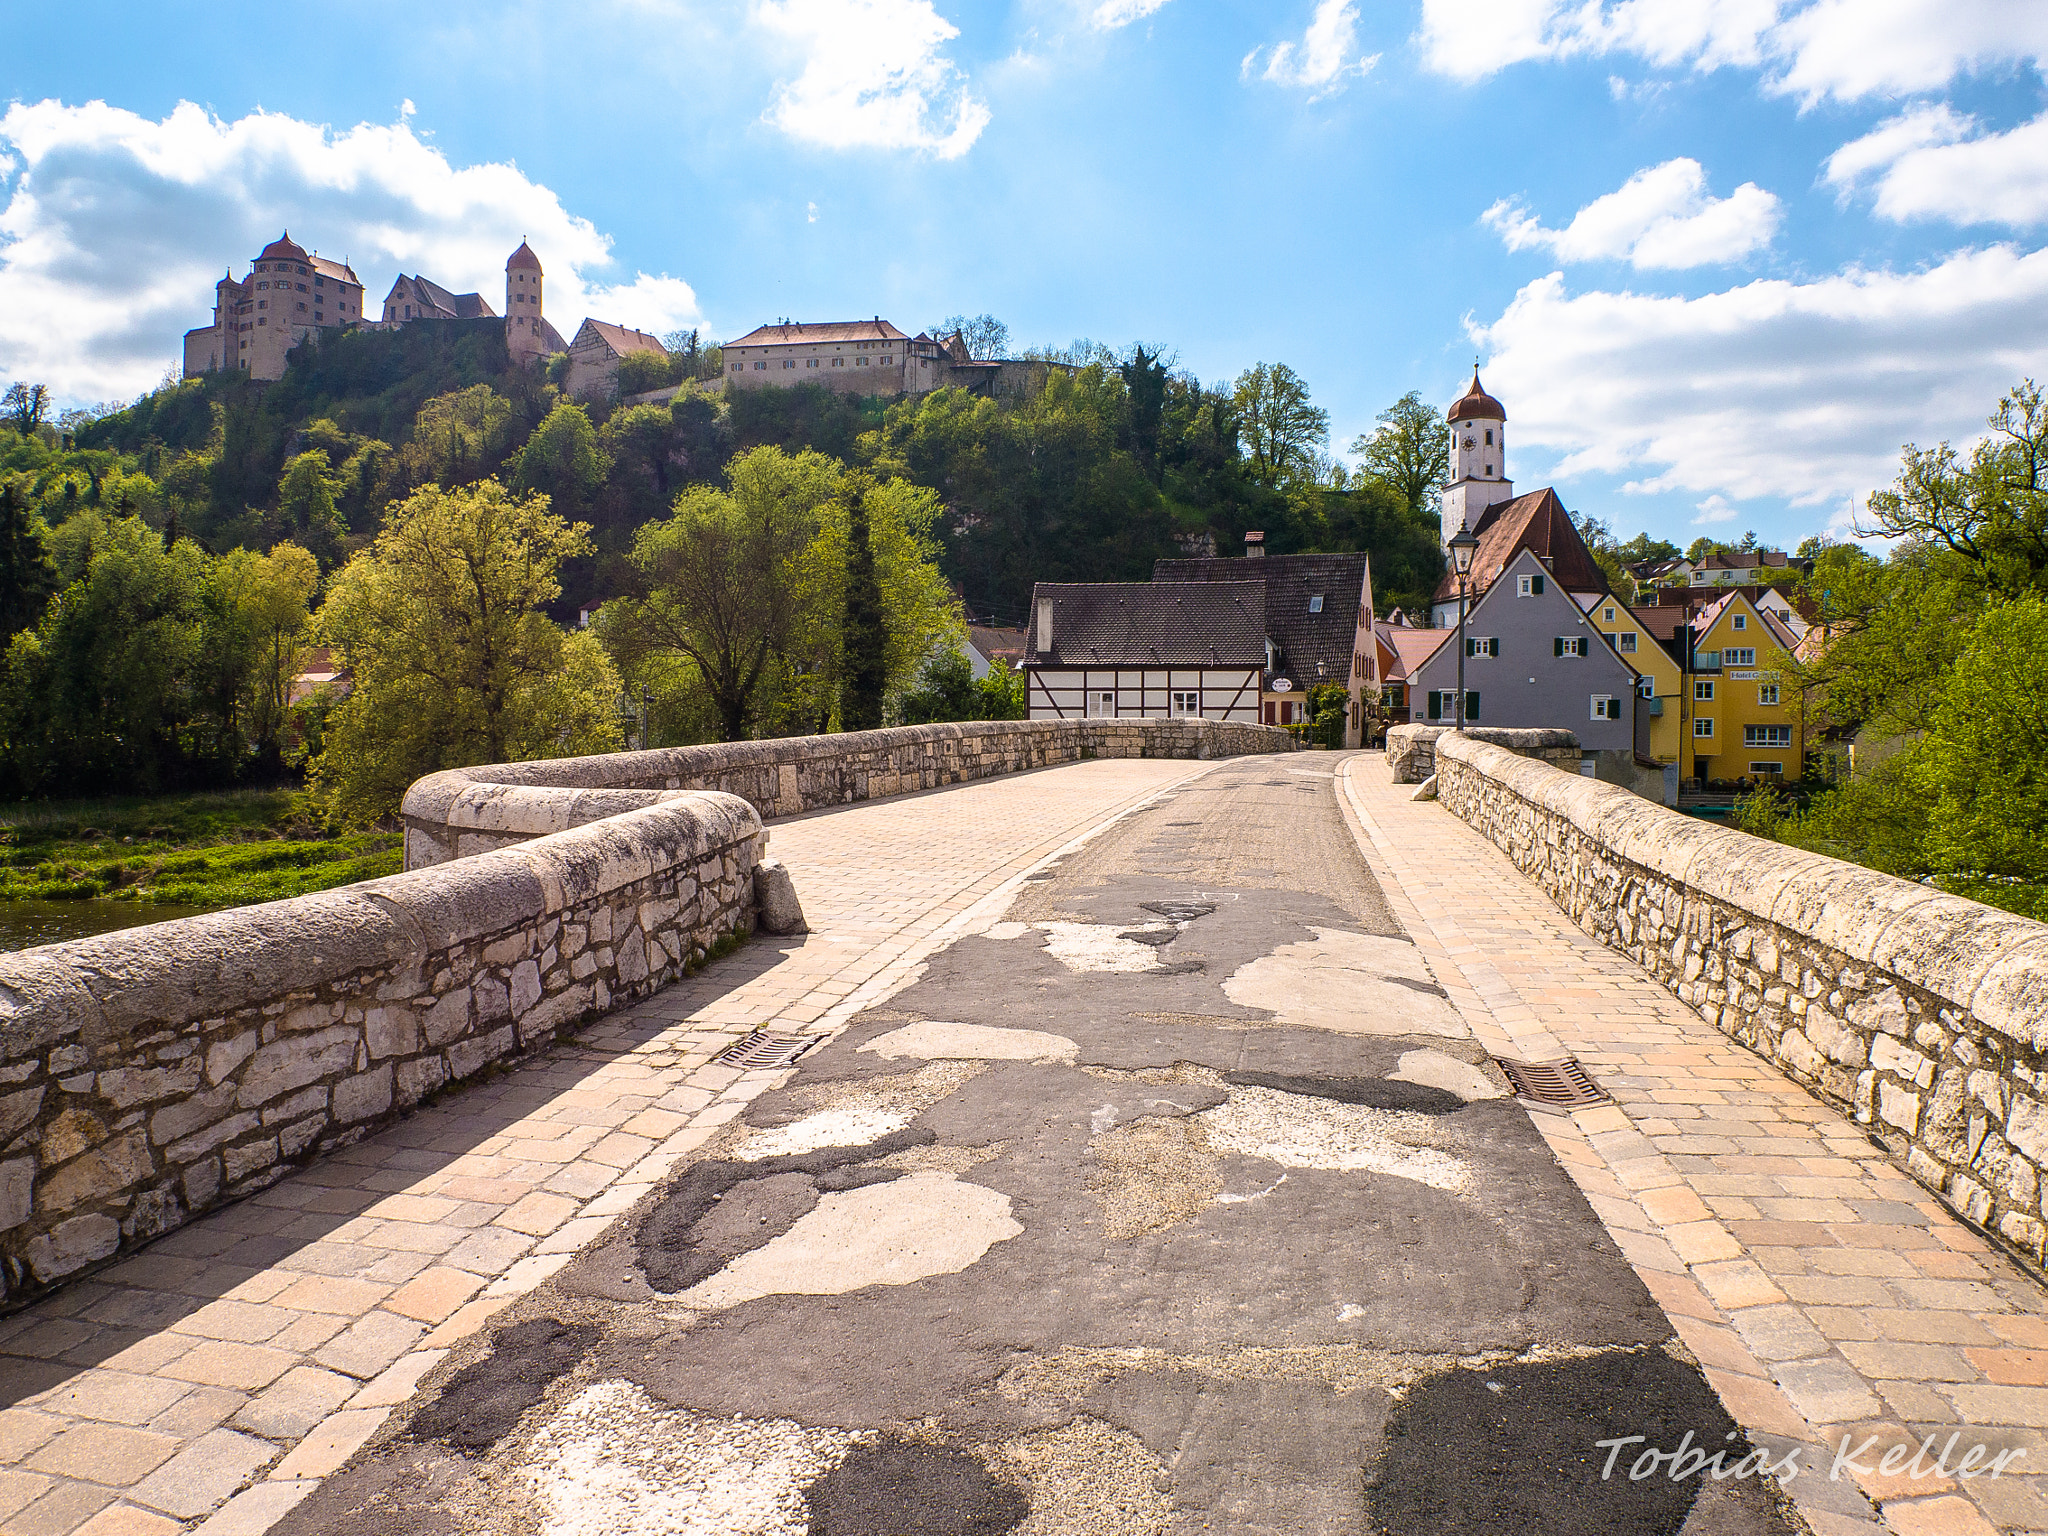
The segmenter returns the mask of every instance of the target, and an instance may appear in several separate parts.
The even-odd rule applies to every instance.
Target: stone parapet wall
[[[177,1226],[198,1212],[261,1188],[326,1149],[351,1141],[430,1094],[675,980],[723,939],[752,929],[754,872],[765,840],[754,808],[734,795],[694,792],[472,859],[307,896],[0,955],[0,1308],[18,1305],[62,1278]]]
[[[1468,726],[1464,735],[1473,740],[1486,742],[1522,756],[1535,758],[1575,772],[1583,754],[1577,734],[1567,729],[1511,728]],[[1436,742],[1456,726],[1409,724],[1389,728],[1385,743],[1386,755],[1396,783],[1421,783],[1435,772]]]
[[[1098,757],[1209,759],[1295,750],[1299,743],[1283,729],[1199,720],[1106,720],[970,722],[644,751],[450,770],[416,782],[403,801],[407,868],[419,868],[514,844],[700,790],[715,790],[745,798],[764,819]]]
[[[1710,1023],[1759,1053],[1879,1138],[1911,1174],[1965,1218],[2003,1241],[2041,1272],[2048,1235],[2042,1174],[2048,1169],[2048,925],[1875,872],[1676,814],[1627,792],[1473,740],[1437,740],[1438,800],[1502,849],[1587,933],[1634,960]]]

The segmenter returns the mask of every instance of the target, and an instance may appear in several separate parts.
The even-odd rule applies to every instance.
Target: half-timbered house
[[[1191,717],[1248,724],[1259,724],[1263,677],[1270,659],[1265,610],[1266,584],[1254,582],[1039,584],[1034,587],[1031,624],[1025,659],[1030,719]]]

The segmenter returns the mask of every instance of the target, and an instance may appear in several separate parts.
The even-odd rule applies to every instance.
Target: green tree
[[[520,453],[514,484],[515,490],[544,493],[564,516],[575,516],[588,509],[596,492],[603,484],[610,467],[587,412],[573,401],[557,403],[528,439]]]
[[[50,393],[46,385],[18,381],[9,385],[0,401],[0,412],[4,412],[8,422],[21,437],[32,436],[45,421],[51,402]]]
[[[220,642],[214,651],[218,706],[238,722],[242,739],[260,772],[273,777],[282,771],[291,686],[302,667],[311,635],[311,608],[319,590],[320,567],[312,552],[286,541],[262,556],[245,549],[232,550],[218,561],[209,578]]]
[[[469,484],[499,469],[515,440],[516,426],[512,402],[484,383],[431,398],[419,407],[410,438],[397,453],[398,488],[402,494],[432,483],[448,488]]]
[[[1360,461],[1360,470],[1392,487],[1411,516],[1435,523],[1438,518],[1438,503],[1449,478],[1451,431],[1443,412],[1425,401],[1413,390],[1379,413],[1375,431],[1355,438],[1350,450]]]
[[[843,477],[840,489],[849,517],[848,553],[841,635],[843,689],[841,710],[844,728],[850,731],[877,729],[882,723],[887,671],[887,634],[870,536],[867,494],[873,481],[863,473]]]
[[[0,483],[0,643],[37,623],[57,585],[56,570],[50,559],[48,533],[40,517],[30,510],[17,488],[12,483]]]
[[[615,750],[621,742],[617,718],[618,674],[592,635],[565,632],[541,610],[558,595],[561,564],[590,550],[587,529],[554,515],[544,494],[511,495],[494,479],[456,490],[427,487],[388,509],[383,531],[336,575],[319,614],[317,633],[354,677],[353,690],[329,718],[325,748],[311,765],[315,786],[338,819],[361,822],[392,812],[410,783],[424,774],[453,766]]]
[[[1250,475],[1261,484],[1275,488],[1290,478],[1313,478],[1317,454],[1328,439],[1329,414],[1312,403],[1305,383],[1286,365],[1261,363],[1237,376],[1231,397],[1248,457]]]
[[[336,559],[347,530],[336,504],[326,453],[311,449],[288,460],[278,490],[277,523],[284,538],[310,551],[330,566]]]
[[[1927,861],[1947,888],[2029,915],[2048,917],[2048,601],[2031,593],[1993,608],[1979,622],[1952,667],[1930,731],[1917,755],[1921,776],[1931,795],[1926,837]]]
[[[743,740],[758,712],[758,695],[801,620],[791,600],[795,561],[815,535],[818,509],[832,499],[837,487],[838,467],[821,454],[788,455],[769,447],[736,457],[728,467],[729,489],[693,485],[678,496],[672,516],[639,528],[631,555],[646,594],[608,602],[603,613],[605,640],[630,672],[652,661],[685,659],[694,666],[716,712],[720,740]]]
[[[960,335],[970,358],[981,360],[1001,359],[1009,354],[1010,334],[1008,326],[992,315],[984,313],[973,317],[958,314],[947,317],[929,330],[928,335],[945,342],[956,333]]]

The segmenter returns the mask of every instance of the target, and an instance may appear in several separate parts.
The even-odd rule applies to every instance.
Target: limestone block
[[[480,1027],[510,1016],[512,1012],[507,985],[494,977],[484,976],[474,981],[473,988],[477,1022]]]
[[[222,1156],[226,1178],[230,1185],[275,1166],[280,1159],[276,1137],[267,1137],[257,1141],[230,1146],[224,1149]]]
[[[450,1047],[447,1054],[451,1074],[458,1079],[468,1077],[487,1064],[511,1053],[515,1048],[515,1033],[509,1025],[481,1036],[460,1041]]]
[[[1998,1228],[2000,1234],[2019,1247],[2038,1263],[2042,1260],[2044,1241],[2048,1241],[2048,1227],[2036,1218],[2019,1213],[2009,1211],[2000,1218]]]
[[[1878,1034],[1871,1039],[1869,1057],[1871,1065],[1882,1071],[1889,1071],[1924,1088],[1932,1082],[1935,1066],[1929,1058],[1885,1034]]]
[[[471,1021],[470,1008],[472,997],[470,989],[463,986],[442,997],[428,1010],[423,1022],[428,1046],[439,1048],[467,1032]]]
[[[291,1036],[259,1048],[240,1076],[238,1100],[243,1107],[256,1107],[318,1080],[349,1069],[354,1064],[357,1042],[355,1032],[342,1025],[320,1031]]]
[[[173,1067],[144,1069],[118,1068],[100,1072],[95,1088],[97,1095],[121,1109],[188,1093],[199,1084],[203,1062],[195,1055]]]
[[[1928,1102],[1920,1133],[1923,1142],[1933,1154],[1947,1162],[1960,1164],[1970,1161],[1971,1099],[1967,1087],[1967,1073],[1959,1067],[1951,1067],[1941,1072]]]
[[[106,1215],[86,1214],[60,1223],[51,1231],[32,1240],[27,1246],[25,1257],[36,1280],[47,1283],[116,1252],[121,1238],[119,1223]]]
[[[149,1120],[151,1140],[159,1145],[168,1145],[183,1140],[202,1127],[215,1122],[231,1113],[236,1102],[237,1090],[232,1083],[193,1094],[183,1101],[160,1108]]]
[[[2006,1140],[2036,1164],[2048,1163],[2048,1108],[2036,1099],[2015,1093],[2005,1127]]]
[[[196,1212],[211,1204],[220,1189],[221,1173],[218,1159],[211,1157],[187,1167],[181,1182],[187,1209]]]
[[[92,1151],[70,1161],[43,1178],[37,1197],[38,1210],[52,1212],[66,1211],[86,1202],[105,1199],[148,1177],[153,1166],[146,1136],[138,1129],[111,1139]]]
[[[1413,801],[1424,802],[1437,800],[1440,792],[1438,775],[1431,772],[1418,786],[1409,797]]]
[[[1810,1078],[1818,1077],[1826,1067],[1827,1060],[1811,1041],[1798,1030],[1787,1029],[1776,1042],[1775,1054],[1796,1072]]]
[[[278,1151],[280,1162],[296,1158],[316,1141],[324,1127],[326,1119],[324,1114],[310,1117],[285,1127],[278,1133]]]
[[[1980,1184],[1964,1175],[1955,1175],[1949,1179],[1947,1192],[1952,1203],[1970,1220],[1981,1226],[1988,1223],[1993,1208],[1990,1193]]]
[[[5,1232],[26,1220],[30,1212],[35,1170],[34,1160],[23,1158],[0,1164],[0,1232]]]
[[[787,934],[809,932],[790,872],[780,860],[766,859],[756,866],[753,875],[753,896],[758,925],[768,933]]]
[[[0,1145],[4,1145],[34,1122],[47,1091],[47,1083],[0,1097]]]
[[[509,1005],[514,1018],[523,1018],[539,1000],[542,994],[539,969],[534,960],[522,960],[513,968],[510,979]]]
[[[372,1060],[410,1054],[420,1049],[422,1035],[419,1022],[412,1009],[401,1005],[385,1004],[368,1009],[364,1022],[364,1040]]]
[[[300,1091],[266,1105],[261,1114],[261,1122],[266,1126],[274,1126],[294,1120],[310,1113],[319,1112],[324,1114],[329,1104],[329,1090],[323,1086],[314,1086]]]
[[[620,942],[613,972],[621,985],[631,985],[646,979],[649,971],[645,946],[638,930],[634,929]]]
[[[446,1066],[437,1055],[396,1063],[396,1086],[397,1102],[401,1105],[411,1105],[440,1088],[447,1079]]]
[[[107,1134],[108,1127],[100,1118],[83,1109],[74,1108],[58,1114],[43,1129],[39,1149],[40,1162],[47,1169],[79,1155],[101,1142]]]
[[[183,1165],[260,1125],[260,1117],[253,1111],[244,1111],[226,1119],[214,1122],[195,1134],[166,1148],[166,1158],[172,1165]]]
[[[1921,1105],[1921,1095],[1900,1088],[1889,1081],[1880,1079],[1878,1083],[1878,1113],[1881,1120],[1897,1127],[1910,1136],[1917,1131]]]

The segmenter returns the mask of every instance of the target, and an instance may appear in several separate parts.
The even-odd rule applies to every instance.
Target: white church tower
[[[1452,433],[1451,463],[1452,481],[1442,495],[1441,537],[1445,544],[1462,529],[1475,528],[1487,509],[1513,497],[1512,483],[1505,475],[1504,407],[1483,390],[1476,365],[1472,382],[1465,394],[1452,404],[1447,414]]]

